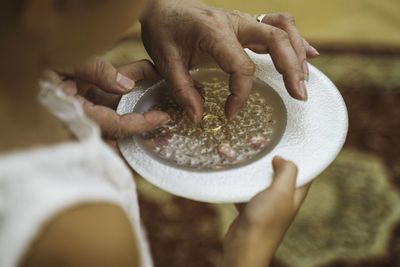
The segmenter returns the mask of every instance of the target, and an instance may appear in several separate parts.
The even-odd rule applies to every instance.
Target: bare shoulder
[[[54,218],[48,223],[25,256],[20,265],[24,267],[41,266],[139,266],[139,255],[137,241],[128,217],[122,209],[116,205],[104,203],[97,203],[95,204],[86,204],[75,207],[65,211]]]

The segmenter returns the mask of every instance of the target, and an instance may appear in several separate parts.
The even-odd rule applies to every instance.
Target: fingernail
[[[239,111],[237,111],[233,113],[228,115],[227,118],[229,121],[233,119],[237,116],[238,112]]]
[[[320,54],[317,49],[310,45],[310,46],[312,50],[315,55],[319,56]]]
[[[194,111],[190,106],[186,106],[185,110],[190,119],[194,122],[197,123],[196,116],[196,115]]]
[[[163,120],[162,124],[166,124],[171,120],[170,116],[165,116],[167,117]]]
[[[308,65],[306,60],[304,60],[302,64],[303,74],[304,72],[305,79],[308,83],[309,80],[309,72]]]
[[[126,90],[132,90],[135,84],[135,82],[127,77],[118,72],[117,74],[116,81],[118,84]]]
[[[277,160],[284,160],[281,156],[277,155],[273,157]]]
[[[306,88],[303,80],[300,80],[298,84],[298,88],[297,89],[299,90],[297,90],[300,96],[300,100],[307,101],[308,96],[307,95],[307,90]]]
[[[238,96],[234,94],[231,94],[228,98],[227,102],[226,103],[225,109],[228,121],[229,120],[231,120],[235,118],[239,112],[241,107],[241,102]]]

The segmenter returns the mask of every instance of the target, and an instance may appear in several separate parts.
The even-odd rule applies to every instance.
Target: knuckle
[[[243,217],[246,223],[246,224],[253,225],[263,225],[264,222],[263,221],[261,216],[251,209],[245,209],[244,214],[243,212]]]
[[[251,76],[254,75],[255,71],[256,71],[256,67],[254,63],[254,62],[249,59],[247,59],[242,62],[241,62],[240,66],[241,70],[241,73],[247,76]]]
[[[104,136],[108,139],[115,140],[119,140],[117,139],[123,138],[123,135],[121,127],[116,127],[104,133]]]
[[[184,97],[187,92],[188,91],[184,88],[186,87],[178,86],[173,86],[172,89],[171,89],[176,101],[178,102],[182,102],[182,99],[180,98]]]
[[[211,19],[218,20],[220,16],[219,16],[220,14],[220,10],[216,8],[209,8],[204,10],[203,9],[204,13],[203,14],[207,16],[207,17]]]
[[[288,24],[293,25],[295,24],[295,20],[293,15],[289,13],[283,12],[284,13],[279,13],[278,15],[278,19],[281,23],[285,23]]]
[[[271,29],[271,35],[274,40],[281,40],[288,39],[288,33],[283,30],[282,30],[278,28],[275,28]]]
[[[118,121],[115,126],[116,127],[110,127],[108,131],[106,132],[106,136],[107,138],[115,140],[120,139],[124,137],[124,130],[122,126],[122,117],[120,117],[119,116]]]
[[[275,201],[279,203],[285,202],[293,198],[293,193],[292,193],[286,188],[278,187],[274,187],[271,193],[273,196]]]
[[[99,58],[99,59],[96,60],[95,65],[95,69],[94,78],[97,80],[99,80],[105,72],[106,71],[107,63],[104,59]]]
[[[296,176],[298,172],[298,168],[296,164],[291,161],[287,161],[285,164],[284,168],[292,173],[294,173]]]
[[[237,10],[229,10],[228,13],[229,14],[231,18],[233,18],[237,20],[246,19],[252,19],[252,16],[250,14],[241,12]]]
[[[229,10],[228,13],[230,16],[235,17],[242,17],[242,13],[240,11],[236,10]]]
[[[246,206],[242,213],[242,217],[245,223],[249,225],[256,226],[262,226],[264,223],[264,214],[263,210],[264,210],[263,206],[265,205],[264,200],[259,196],[255,196]]]
[[[147,59],[142,59],[144,60],[140,60],[141,67],[140,70],[141,74],[141,78],[144,79],[148,77],[148,75],[151,75],[151,73],[156,72],[157,72],[152,62]]]
[[[210,22],[212,23],[212,27],[211,27],[206,23],[201,24],[203,29],[204,30],[209,32],[210,28],[222,29],[226,28],[227,22],[226,24],[227,15],[224,11],[224,14],[220,9],[216,8],[211,8],[213,9],[208,9],[204,10],[203,16],[205,17],[201,18],[204,21]]]
[[[137,62],[139,62],[145,66],[146,67],[153,67],[153,65],[151,61],[147,59],[142,59]]]

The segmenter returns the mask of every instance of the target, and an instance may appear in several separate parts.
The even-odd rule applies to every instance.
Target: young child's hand
[[[102,135],[107,139],[116,140],[128,136],[147,131],[167,123],[170,118],[167,113],[159,111],[151,111],[141,114],[137,113],[133,113],[122,115],[117,114],[115,110],[122,95],[131,91],[135,85],[135,81],[144,79],[157,80],[161,78],[150,62],[146,60],[139,61],[118,67],[117,69],[105,60],[98,58],[88,62],[81,67],[70,70],[64,70],[62,76],[53,72],[47,73],[46,78],[61,87],[66,94],[74,97],[80,101],[86,114],[97,123],[98,123],[102,131]]]
[[[244,207],[238,204],[239,215],[232,224],[224,240],[224,247],[225,251],[222,262],[222,266],[228,266],[232,267],[241,266],[251,267],[260,266],[264,267],[268,265],[278,246],[300,207],[306,195],[311,184],[310,183],[299,188],[296,187],[297,166],[293,163],[276,156],[272,162],[275,173],[274,179],[270,187],[256,195]]]

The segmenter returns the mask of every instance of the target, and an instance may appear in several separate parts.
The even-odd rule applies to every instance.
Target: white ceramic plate
[[[297,181],[297,186],[303,185],[315,178],[333,161],[343,146],[347,134],[348,120],[346,106],[339,92],[333,83],[321,72],[309,63],[310,79],[306,86],[308,90],[308,101],[304,102],[295,100],[289,96],[284,86],[282,77],[275,69],[271,59],[268,55],[260,55],[247,50],[246,51],[257,66],[255,76],[268,84],[280,95],[287,110],[287,125],[282,137],[279,142],[272,151],[255,161],[243,166],[231,169],[210,171],[180,168],[178,165],[168,164],[148,154],[137,142],[137,137],[130,137],[119,141],[119,146],[123,155],[132,168],[154,185],[173,194],[195,200],[209,202],[242,202],[247,201],[257,193],[269,186],[273,176],[273,172],[271,163],[273,156],[279,155],[296,163],[299,169]],[[117,110],[120,115],[132,112],[141,97],[152,90],[154,84],[141,84],[136,87],[133,92],[123,96]]]

